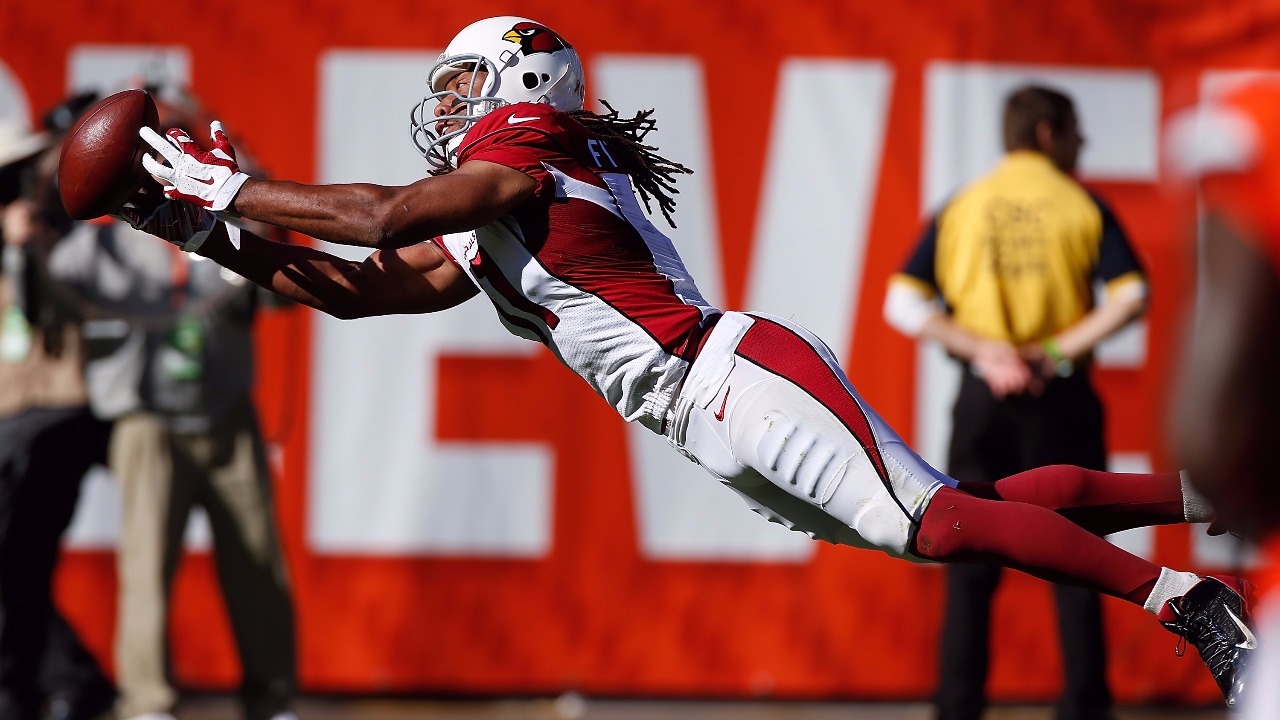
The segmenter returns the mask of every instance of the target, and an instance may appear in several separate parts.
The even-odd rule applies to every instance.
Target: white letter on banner
[[[104,96],[126,89],[149,85],[172,89],[189,86],[191,61],[189,50],[181,45],[104,45],[80,45],[73,49],[69,61],[69,89],[73,91],[95,91]]]
[[[437,356],[451,352],[532,357],[538,346],[506,333],[483,297],[437,316],[392,316],[345,322],[316,312],[313,337],[310,411],[308,541],[316,552],[471,556],[542,557],[550,551],[552,536],[553,453],[545,444],[520,442],[443,442],[435,440],[434,416],[437,411]],[[427,93],[426,76],[438,56],[436,52],[330,51],[321,60],[321,114],[318,182],[367,182],[404,185],[424,177],[428,167],[408,139],[408,110]],[[324,244],[325,250],[349,257],[364,257],[368,252]]]
[[[0,59],[0,122],[12,123],[22,128],[32,128],[29,103],[25,89],[5,63]]]
[[[842,354],[850,342],[887,113],[891,71],[883,63],[791,60],[784,64],[770,141],[761,214],[747,294],[750,308],[796,317],[820,332]],[[803,562],[814,550],[809,539],[766,522],[747,509],[736,495],[667,447],[665,440],[637,427],[629,435],[642,554],[652,559]],[[660,216],[654,220],[672,237],[707,299],[715,305],[723,301],[718,240],[702,68],[697,60],[683,57],[605,56],[593,66],[593,82],[605,99],[621,110],[654,106],[660,127],[655,136],[664,154],[694,167],[696,174],[681,178],[677,229],[668,229]],[[791,112],[801,100],[818,112]]]
[[[1014,88],[1034,81],[1061,90],[1073,98],[1086,142],[1080,158],[1079,175],[1085,180],[1150,183],[1158,181],[1158,146],[1160,114],[1160,87],[1158,78],[1149,71],[1001,65],[997,64],[936,62],[926,68],[921,210],[926,216],[935,213],[953,192],[995,166],[1003,154],[1001,124],[1004,100]],[[932,343],[921,348],[917,360],[915,447],[927,461],[944,470],[951,427],[951,409],[959,384],[959,367]],[[1099,346],[1097,356],[1100,367],[1141,367],[1145,362],[1146,324],[1140,320]],[[1125,544],[1136,549],[1150,548],[1150,537],[1139,537],[1143,530],[1126,533]]]

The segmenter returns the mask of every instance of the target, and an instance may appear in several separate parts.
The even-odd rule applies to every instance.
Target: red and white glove
[[[187,202],[218,212],[226,210],[249,176],[239,170],[234,150],[220,122],[212,121],[210,129],[214,150],[206,151],[199,147],[183,129],[172,128],[163,136],[148,127],[141,128],[139,134],[169,165],[163,164],[150,155],[144,155],[143,163],[146,170],[166,184],[163,189],[166,197]]]

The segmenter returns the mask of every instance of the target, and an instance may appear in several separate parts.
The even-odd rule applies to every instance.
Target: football
[[[150,95],[144,90],[132,89],[120,92],[103,99],[88,109],[69,131],[63,143],[58,165],[59,191],[65,210],[73,219],[84,220],[106,215],[118,208],[149,179],[142,165],[143,155],[151,148],[137,134],[144,125],[158,130],[158,109]]]

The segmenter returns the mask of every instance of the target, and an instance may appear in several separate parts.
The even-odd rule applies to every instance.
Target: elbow
[[[1145,294],[1140,298],[1138,299],[1134,306],[1131,319],[1135,320],[1145,315],[1149,308],[1149,297]]]
[[[919,338],[929,322],[938,312],[931,299],[922,295],[914,289],[903,285],[891,282],[887,292],[882,310],[882,316],[886,323],[904,336],[911,338]]]
[[[364,230],[361,244],[367,247],[376,248],[389,248],[395,236],[395,230],[384,213],[372,213],[363,226]]]
[[[421,239],[421,233],[414,231],[405,221],[407,209],[400,201],[392,200],[370,210],[369,220],[366,225],[366,235],[365,239],[369,246],[381,249],[395,249],[414,244]]]
[[[1139,281],[1125,284],[1120,288],[1107,300],[1119,304],[1119,312],[1125,323],[1131,322],[1141,317],[1146,313],[1149,302],[1149,290],[1146,281]]]
[[[372,248],[389,248],[397,235],[397,230],[393,212],[388,208],[392,203],[385,201],[367,203],[354,213],[352,219],[352,244]]]
[[[1124,299],[1120,308],[1121,326],[1126,326],[1139,320],[1146,314],[1149,304],[1148,296],[1144,295]]]

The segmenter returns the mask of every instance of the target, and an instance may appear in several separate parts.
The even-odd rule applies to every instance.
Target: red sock
[[[960,489],[977,497],[1031,504],[1053,510],[1093,533],[1103,535],[1137,527],[1185,522],[1181,480],[1177,473],[1149,474],[1133,474],[1101,472],[1068,465],[1052,465],[1038,468],[1004,478],[994,483],[961,483]]]
[[[992,563],[1019,570],[1045,580],[1072,584],[1143,605],[1159,575],[1160,567],[1120,549],[1048,508],[1020,502],[982,499],[951,488],[942,488],[935,494],[923,516],[916,538],[915,551],[920,557],[945,562],[971,562]]]

